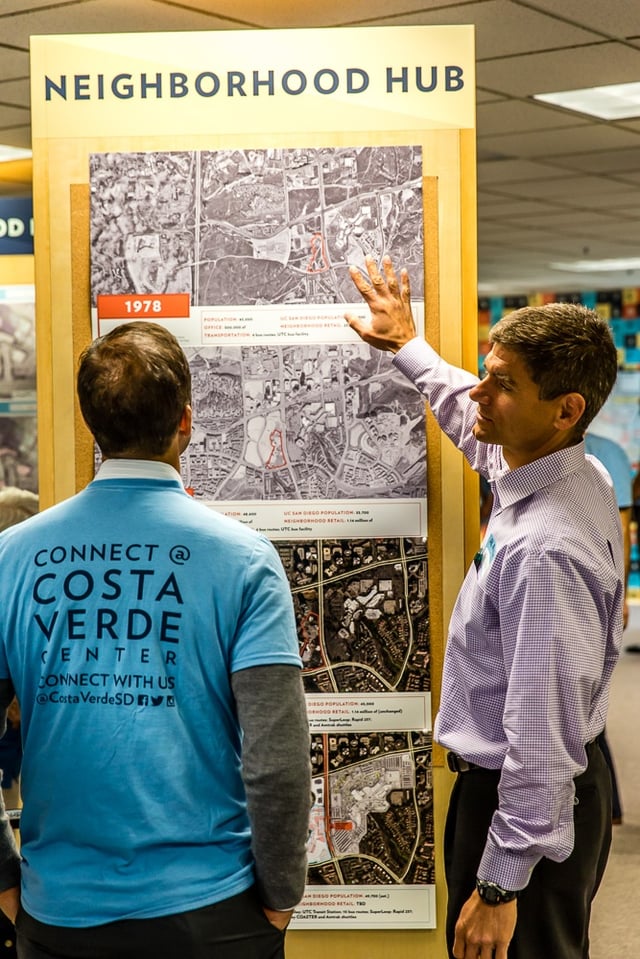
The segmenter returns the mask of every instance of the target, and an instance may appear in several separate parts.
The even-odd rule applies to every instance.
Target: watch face
[[[499,902],[499,895],[495,887],[487,884],[478,884],[478,892],[483,901],[492,904]]]
[[[481,898],[485,903],[493,905],[509,902],[516,898],[517,894],[516,892],[505,890],[493,883],[480,881],[477,881],[476,886],[479,894]]]

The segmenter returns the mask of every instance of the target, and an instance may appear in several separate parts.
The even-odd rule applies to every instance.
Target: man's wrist
[[[520,892],[516,890],[507,890],[495,883],[484,880],[476,879],[476,889],[482,901],[489,905],[498,905],[516,900]]]

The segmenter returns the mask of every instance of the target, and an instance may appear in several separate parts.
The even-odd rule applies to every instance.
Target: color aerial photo
[[[308,693],[353,692],[422,692],[430,690],[428,578],[426,543],[418,538],[381,538],[377,539],[302,541],[276,544],[290,583],[296,614],[305,688]]]

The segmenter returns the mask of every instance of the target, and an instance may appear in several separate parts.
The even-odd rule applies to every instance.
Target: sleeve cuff
[[[478,878],[495,883],[504,889],[513,890],[521,890],[528,885],[533,870],[540,858],[539,856],[528,856],[521,854],[515,854],[496,846],[489,836],[477,873]]]
[[[21,876],[20,869],[21,859],[19,853],[15,849],[9,853],[0,866],[0,893],[9,889],[20,885]]]

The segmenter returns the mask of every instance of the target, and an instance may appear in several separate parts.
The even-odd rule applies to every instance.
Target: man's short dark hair
[[[91,343],[80,356],[77,380],[77,392],[82,414],[104,457],[133,456],[159,456],[165,453],[177,431],[184,408],[191,401],[191,376],[187,359],[177,340],[168,330],[152,322],[138,321],[121,325]]]
[[[606,400],[616,380],[618,365],[617,351],[608,324],[593,310],[581,305],[572,303],[552,303],[537,307],[526,307],[516,310],[502,318],[490,331],[490,343],[497,343],[519,355],[523,360],[534,383],[538,384],[540,400],[550,400],[571,392],[579,393],[585,400],[585,411],[573,430],[577,437],[581,437]]]

